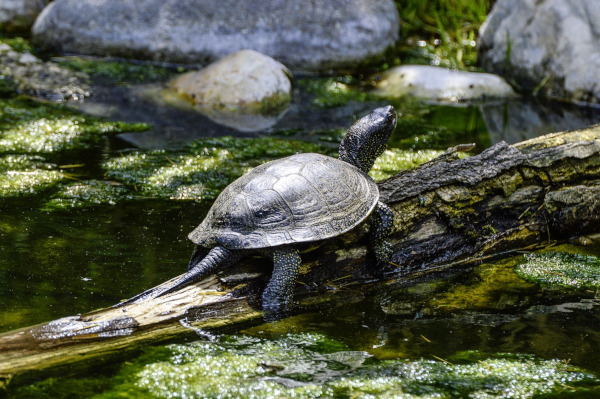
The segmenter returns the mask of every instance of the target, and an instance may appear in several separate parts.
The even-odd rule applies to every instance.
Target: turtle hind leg
[[[229,267],[235,263],[241,256],[240,251],[232,250],[220,246],[216,246],[209,251],[207,255],[201,258],[201,250],[197,249],[193,252],[189,270],[182,275],[180,279],[176,281],[171,285],[164,287],[159,286],[145,291],[116,305],[116,307],[138,302],[150,298],[156,298],[179,289],[199,279]]]
[[[392,251],[392,245],[386,240],[392,232],[393,226],[393,213],[389,207],[382,202],[378,202],[370,218],[370,246],[375,256],[377,264],[377,273],[382,275],[389,272],[395,271],[395,269],[390,262]]]
[[[262,306],[265,311],[269,313],[280,313],[290,309],[293,304],[293,294],[301,263],[301,258],[298,249],[287,247],[281,247],[273,250],[272,254],[274,266],[271,278],[268,283],[262,295]]]
[[[199,279],[227,268],[233,265],[241,256],[240,252],[236,250],[230,250],[221,246],[216,246],[209,251],[207,255],[201,258],[203,251],[197,248],[192,255],[192,258],[188,267],[188,271],[178,280],[172,285],[161,290],[153,297],[158,297],[177,290]]]
[[[192,254],[189,261],[187,269],[188,271],[190,270],[198,264],[202,259],[206,257],[209,251],[205,248],[199,245],[196,245]]]

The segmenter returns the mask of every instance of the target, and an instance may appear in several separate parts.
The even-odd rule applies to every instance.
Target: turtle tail
[[[230,250],[221,246],[216,246],[210,250],[208,254],[203,258],[199,259],[198,250],[194,251],[188,271],[182,275],[179,279],[172,284],[166,287],[159,286],[145,291],[116,305],[116,307],[138,302],[150,298],[156,298],[178,290],[210,274],[213,274],[230,266],[240,258],[240,252],[235,250]]]

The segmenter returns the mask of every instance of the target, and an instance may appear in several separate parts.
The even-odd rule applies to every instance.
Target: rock
[[[90,95],[90,89],[87,83],[88,78],[86,74],[73,72],[52,62],[45,62],[28,52],[19,53],[6,44],[0,43],[0,76],[5,77],[13,81],[18,92],[48,100],[56,101],[79,100]]]
[[[241,50],[214,63],[199,71],[191,72],[179,76],[171,83],[175,91],[194,104],[198,110],[218,123],[224,124],[242,131],[257,131],[274,124],[282,113],[289,105],[291,98],[291,89],[290,72],[285,66],[271,58],[252,50]]]
[[[0,0],[0,30],[5,33],[21,33],[28,32],[38,15],[50,0]]]
[[[508,78],[513,79],[526,91],[538,91],[548,97],[593,103],[600,103],[600,4],[600,0],[583,0],[575,1],[553,0],[498,0],[480,30],[479,53],[479,61],[486,70],[502,74]]]
[[[343,66],[347,67],[381,53],[398,38],[399,14],[393,0],[316,0],[312,1],[280,0],[247,1],[229,0],[178,0],[162,1],[148,0],[126,1],[91,0],[56,0],[40,15],[33,28],[33,41],[44,49],[56,52],[145,59],[188,64],[205,64],[242,49],[253,49],[276,59],[294,70],[321,70]]]
[[[492,74],[450,70],[445,68],[420,65],[404,65],[387,70],[380,76],[376,78],[377,82],[374,93],[383,97],[394,98],[408,96],[424,100],[447,102],[457,102],[511,97],[516,95],[511,87],[500,77]]]

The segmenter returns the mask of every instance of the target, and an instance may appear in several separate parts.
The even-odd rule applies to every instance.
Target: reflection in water
[[[521,99],[493,105],[481,106],[481,111],[490,135],[492,144],[504,141],[512,144],[549,133],[582,128],[591,125],[600,123],[600,108],[588,108],[560,103],[542,103],[531,100]]]
[[[0,331],[5,331],[111,305],[140,291],[164,281],[185,270],[192,247],[185,235],[199,223],[207,209],[199,204],[189,204],[175,208],[154,202],[139,202],[78,211],[50,213],[28,209],[28,201],[20,200],[18,206],[0,210],[0,307]]]

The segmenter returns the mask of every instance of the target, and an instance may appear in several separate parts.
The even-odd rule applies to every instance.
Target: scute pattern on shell
[[[231,249],[253,249],[320,240],[339,235],[357,226],[372,212],[379,199],[379,192],[374,181],[359,169],[343,161],[322,155],[309,153],[295,155],[260,165],[228,186],[218,197],[202,223],[188,235],[195,244],[206,246],[221,245]]]

